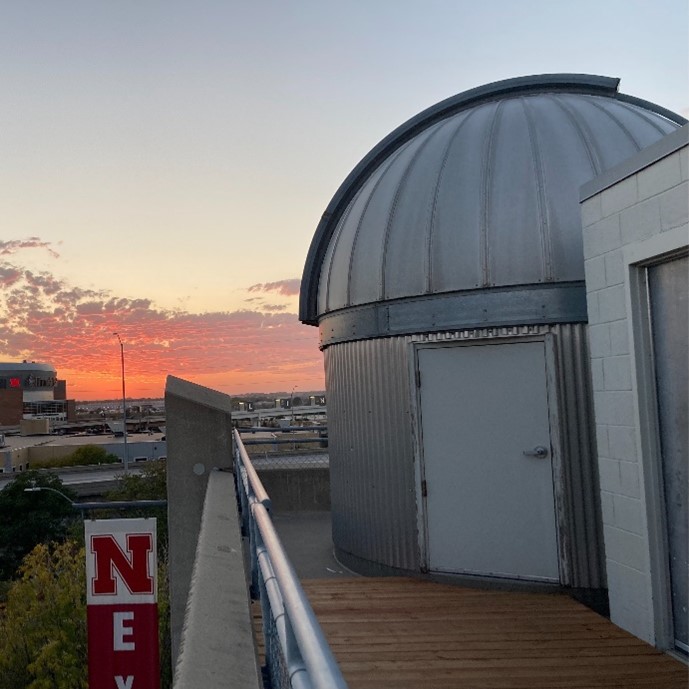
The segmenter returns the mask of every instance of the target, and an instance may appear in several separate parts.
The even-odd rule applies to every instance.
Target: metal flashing
[[[582,282],[475,290],[450,294],[422,296],[343,309],[323,316],[320,320],[320,345],[323,349],[334,344],[376,338],[465,329],[522,325],[572,323],[586,323],[588,319],[585,286]]]

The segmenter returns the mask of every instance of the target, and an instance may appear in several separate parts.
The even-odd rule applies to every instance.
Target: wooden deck
[[[406,578],[364,578],[307,580],[302,582],[350,688],[355,689],[613,689],[688,689],[688,667],[616,627],[606,619],[564,595],[523,593],[473,589]]]

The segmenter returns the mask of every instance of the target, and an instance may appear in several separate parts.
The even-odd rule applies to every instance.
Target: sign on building
[[[89,520],[85,522],[89,682],[90,689],[159,689],[159,662],[157,592],[156,519]]]

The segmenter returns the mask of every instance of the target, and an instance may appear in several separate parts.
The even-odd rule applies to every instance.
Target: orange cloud
[[[249,293],[250,292],[276,293],[285,296],[295,296],[299,294],[300,286],[300,279],[296,278],[292,278],[274,282],[264,283],[258,283],[253,285],[248,288]]]
[[[105,290],[88,290],[70,285],[46,272],[37,273],[0,260],[0,351],[4,360],[28,359],[54,364],[61,378],[67,379],[69,396],[80,400],[114,398],[121,394],[120,348],[113,333],[117,331],[124,342],[127,397],[162,397],[166,375],[171,374],[226,392],[273,391],[289,389],[314,390],[323,389],[323,372],[317,329],[299,324],[296,314],[283,312],[283,306],[258,304],[250,309],[229,312],[195,313],[157,308],[149,299],[120,299]],[[287,285],[261,291],[277,291],[294,288]],[[45,246],[36,237],[36,246]]]

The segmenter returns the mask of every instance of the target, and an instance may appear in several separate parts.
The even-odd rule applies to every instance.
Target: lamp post
[[[292,389],[290,397],[291,422],[291,426],[294,426],[295,420],[294,409],[293,404],[294,390],[295,392],[297,386],[295,385]]]
[[[115,509],[132,508],[155,507],[167,506],[167,500],[163,499],[153,500],[135,500],[115,501],[93,502],[73,502],[68,496],[56,489],[46,486],[37,486],[34,480],[32,486],[24,488],[24,492],[38,492],[49,491],[57,494],[69,502],[73,509],[83,511],[93,509]]]
[[[123,425],[123,449],[124,455],[123,460],[124,474],[128,473],[128,456],[127,437],[126,414],[125,374],[124,349],[122,340],[118,332],[112,334],[116,336],[119,342],[121,353],[121,365],[122,387],[122,403]]]

